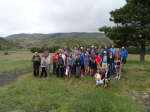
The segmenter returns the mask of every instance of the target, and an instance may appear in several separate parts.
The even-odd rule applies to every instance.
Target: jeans
[[[113,74],[114,68],[114,63],[111,63],[109,66],[110,75],[111,74]]]
[[[45,67],[40,67],[42,68],[41,77],[43,76],[43,73],[45,73],[45,77],[47,77],[47,75]]]
[[[53,75],[56,74],[57,74],[56,66],[56,62],[54,63],[53,64]],[[56,72],[56,73],[55,74],[55,72]]]

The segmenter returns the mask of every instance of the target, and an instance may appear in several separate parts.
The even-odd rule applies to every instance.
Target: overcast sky
[[[0,0],[0,36],[4,37],[12,34],[27,33],[46,33],[67,32],[98,32],[98,28],[102,27],[103,26],[112,26],[116,25],[109,21],[110,16],[109,12],[125,5],[126,4],[125,0]]]

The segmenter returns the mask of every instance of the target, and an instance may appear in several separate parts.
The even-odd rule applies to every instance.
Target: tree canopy
[[[126,5],[119,9],[114,10],[110,12],[111,17],[110,20],[111,21],[117,24],[113,27],[109,27],[105,26],[100,28],[99,31],[104,32],[109,38],[113,40],[115,44],[119,47],[124,46],[126,47],[131,46],[141,46],[141,48],[140,61],[143,62],[145,61],[144,57],[145,55],[145,46],[150,43],[150,0],[125,0],[127,1]]]

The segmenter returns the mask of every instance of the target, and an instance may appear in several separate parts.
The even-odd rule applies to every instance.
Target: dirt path
[[[22,70],[18,72],[11,74],[13,73],[5,73],[0,75],[0,86],[3,86],[7,84],[11,84],[10,83],[15,81],[16,79],[17,78],[22,75],[24,75],[28,73],[31,73],[33,71],[31,70]]]

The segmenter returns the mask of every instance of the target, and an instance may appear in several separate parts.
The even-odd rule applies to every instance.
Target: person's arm
[[[68,66],[68,59],[66,62],[67,68]]]
[[[85,63],[85,57],[84,59],[84,65]],[[86,66],[86,65],[85,64],[85,66]]]
[[[58,59],[56,62],[56,66],[58,69]]]
[[[31,60],[33,63],[34,61],[34,55]]]

